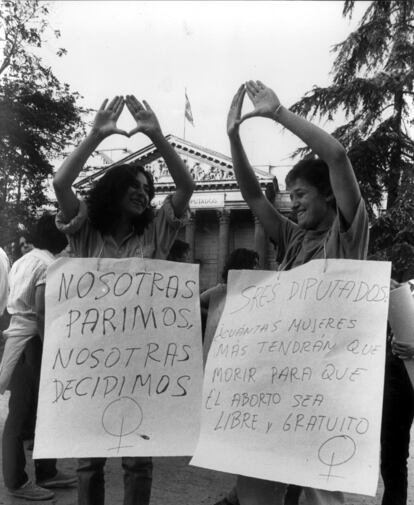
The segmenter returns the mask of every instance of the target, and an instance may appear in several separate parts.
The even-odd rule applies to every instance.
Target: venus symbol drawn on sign
[[[139,404],[133,399],[129,397],[121,397],[108,404],[104,410],[102,416],[102,425],[105,432],[114,437],[118,437],[118,445],[115,447],[108,448],[108,451],[115,450],[118,454],[121,449],[133,447],[135,445],[123,445],[123,439],[132,434],[141,426],[143,418],[143,413]],[[145,440],[149,440],[150,436],[142,434],[137,434],[137,436]]]
[[[328,473],[319,475],[323,477],[327,477],[327,482],[331,478],[344,478],[343,476],[331,474],[333,467],[343,465],[353,458],[356,452],[356,445],[354,440],[350,437],[346,435],[337,435],[339,436],[332,437],[325,441],[320,447],[318,451],[318,458],[323,464],[329,467]]]

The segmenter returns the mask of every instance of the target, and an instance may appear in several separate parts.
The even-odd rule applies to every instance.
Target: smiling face
[[[149,191],[149,184],[147,178],[143,172],[139,172],[136,177],[134,185],[129,186],[120,203],[120,208],[123,215],[127,218],[133,219],[143,214],[150,202]]]
[[[292,210],[296,213],[298,226],[307,230],[320,230],[328,228],[332,223],[335,214],[334,210],[328,201],[328,197],[324,196],[317,188],[303,179],[299,178],[292,181],[288,188],[292,204]]]

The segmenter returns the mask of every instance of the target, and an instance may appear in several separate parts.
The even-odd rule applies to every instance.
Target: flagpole
[[[185,89],[185,99],[184,112],[184,116],[183,120],[184,118],[183,131],[183,138],[185,141],[185,137],[186,121],[186,87]]]

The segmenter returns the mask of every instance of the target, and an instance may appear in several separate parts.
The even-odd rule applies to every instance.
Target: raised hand
[[[126,95],[126,104],[128,109],[137,123],[136,127],[128,133],[130,137],[136,133],[141,132],[149,136],[150,136],[156,133],[161,133],[160,125],[155,114],[148,103],[144,100],[140,102],[132,95]]]
[[[246,90],[249,98],[254,106],[254,110],[242,116],[240,122],[252,117],[266,117],[274,119],[277,111],[281,104],[279,99],[272,89],[268,88],[260,81],[248,81],[246,84]]]
[[[124,100],[122,96],[115,96],[107,106],[108,99],[105,99],[98,111],[95,117],[92,130],[96,132],[103,137],[106,137],[113,134],[118,134],[128,136],[127,132],[118,128],[116,124],[124,106]]]
[[[239,127],[241,120],[241,112],[244,98],[245,94],[245,86],[241,85],[233,98],[228,114],[227,121],[227,132],[230,137],[238,133]]]

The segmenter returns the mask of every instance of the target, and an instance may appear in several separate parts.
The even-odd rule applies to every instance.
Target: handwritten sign
[[[202,361],[198,274],[198,266],[157,260],[133,259],[82,259],[59,259],[48,271],[46,290],[46,325],[34,453],[34,458],[91,457],[152,455],[157,456],[188,455],[193,453],[198,434],[202,384]]]
[[[390,272],[390,263],[349,260],[316,260],[287,272],[230,271],[225,308],[210,349],[205,371],[200,439],[191,463],[197,466],[270,480],[330,490],[337,490],[374,495],[378,479],[379,448]]]

